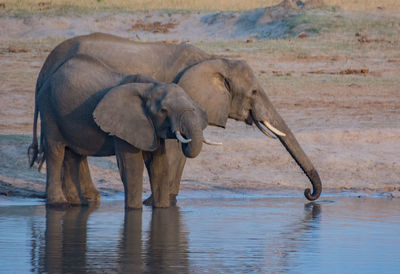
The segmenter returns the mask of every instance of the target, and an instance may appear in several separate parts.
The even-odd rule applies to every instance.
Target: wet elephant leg
[[[166,152],[165,149],[165,140],[160,140],[161,144],[159,148],[153,152],[143,152],[146,166],[149,176],[152,193],[152,205],[155,207],[170,207],[169,190],[168,169]]]
[[[152,153],[150,152],[143,152],[143,157],[146,168],[147,171],[149,176],[150,184],[150,186],[152,181],[150,177],[151,172],[150,168],[152,159]],[[152,206],[153,204],[153,194],[150,194],[150,196],[146,198],[143,202],[143,205],[148,206]]]
[[[81,159],[79,167],[79,178],[83,195],[89,202],[96,202],[100,201],[100,194],[98,190],[96,188],[91,177],[88,163],[87,156],[81,156]]]
[[[66,148],[65,153],[63,165],[63,183],[62,185],[64,194],[69,203],[73,205],[87,205],[88,203],[86,199],[82,193],[80,181],[79,174],[80,173],[79,168],[81,160],[81,156],[71,151],[70,149]]]
[[[46,184],[46,189],[47,199],[46,203],[49,205],[58,206],[63,206],[69,204],[62,190],[62,172],[64,156],[65,149],[65,145],[61,143],[52,141],[48,142],[46,139],[45,144],[46,170],[46,177],[47,175]]]
[[[167,173],[168,177],[169,193],[170,205],[173,206],[177,203],[176,197],[179,192],[180,183],[185,163],[186,163],[186,158],[183,154],[181,148],[181,144],[175,140],[165,140],[165,144],[167,164]],[[143,203],[144,205],[149,206],[153,205],[153,195],[150,195]]]
[[[63,183],[63,191],[65,196],[70,204],[75,205],[88,205],[89,203],[88,199],[85,197],[83,188],[85,185],[84,181],[82,181],[82,177],[87,176],[86,174],[82,174],[81,165],[82,167],[82,160],[87,157],[77,154],[66,147],[63,166],[64,170]],[[88,175],[90,179],[90,172]],[[89,172],[89,170],[86,171]]]
[[[117,162],[122,182],[123,182],[125,194],[125,207],[128,208],[138,209],[142,208],[142,200],[143,178],[143,170],[144,168],[142,152],[138,149],[118,138],[115,138],[115,145]]]
[[[184,168],[186,162],[186,158],[182,152],[181,148],[181,144],[175,141],[176,142],[169,142],[167,145],[167,158],[168,164],[172,167],[168,170],[170,171],[169,178],[170,196],[170,200],[172,205],[176,205],[177,201],[176,198],[179,193],[180,184]]]

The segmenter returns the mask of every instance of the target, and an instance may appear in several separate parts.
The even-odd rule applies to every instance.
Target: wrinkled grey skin
[[[165,152],[165,138],[174,138],[174,132],[179,130],[185,138],[193,140],[188,144],[181,144],[185,157],[196,157],[202,148],[203,136],[202,131],[207,125],[207,114],[178,85],[156,82],[152,77],[140,75],[127,75],[113,70],[95,58],[79,53],[61,65],[43,84],[38,91],[36,105],[41,117],[41,143],[46,161],[47,177],[47,204],[56,206],[70,204],[84,205],[88,200],[97,200],[99,195],[91,180],[86,158],[88,156],[103,156],[116,155],[118,165],[125,192],[125,204],[127,208],[142,208],[143,167],[145,163],[151,174],[151,186],[155,207],[166,207],[170,206],[169,195],[169,185],[164,179],[168,171],[167,159]],[[31,164],[37,155],[31,151]],[[178,143],[176,139],[171,142]]]
[[[252,70],[245,61],[220,58],[210,55],[199,49],[188,44],[175,44],[134,42],[127,39],[100,33],[77,37],[67,40],[56,47],[49,55],[39,75],[36,89],[39,90],[46,80],[62,63],[78,54],[86,54],[97,58],[115,70],[128,74],[140,73],[150,75],[162,82],[174,82],[181,86],[190,97],[199,104],[207,112],[209,124],[214,126],[225,127],[228,117],[251,125],[254,121],[261,121],[266,120],[276,128],[285,133],[284,137],[278,137],[281,142],[310,180],[313,186],[313,190],[305,189],[305,197],[310,200],[318,199],[322,190],[321,180],[315,168],[284,121],[271,103],[262,87],[256,78]],[[186,159],[175,142],[167,141],[166,146],[169,168],[168,179],[170,186],[170,198],[173,203],[179,190],[180,180]],[[88,165],[84,159],[81,165],[81,169],[86,170]],[[85,180],[89,185],[93,185],[90,180]],[[35,146],[36,135],[31,146]],[[151,202],[151,197],[144,202]]]

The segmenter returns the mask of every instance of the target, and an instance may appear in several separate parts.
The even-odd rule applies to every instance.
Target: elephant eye
[[[167,109],[165,108],[161,108],[160,112],[161,110],[161,113],[166,114],[167,114]]]
[[[252,95],[256,95],[257,94],[257,90],[252,90]]]
[[[224,84],[227,90],[230,91],[231,91],[231,88],[229,80],[226,78],[224,78]]]

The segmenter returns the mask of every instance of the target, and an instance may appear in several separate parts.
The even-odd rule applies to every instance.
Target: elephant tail
[[[36,102],[36,97],[35,100],[34,116],[33,125],[33,137],[32,142],[28,149],[28,154],[29,166],[32,167],[37,159],[39,150],[38,148],[37,131],[37,123],[39,111]]]
[[[45,156],[44,149],[44,136],[41,132],[40,139],[40,147],[38,153],[37,161],[38,165],[38,170],[40,173],[43,164],[46,158]]]
[[[43,134],[41,134],[40,139],[40,147],[39,149],[37,134],[37,130],[39,111],[37,103],[37,94],[38,92],[36,90],[35,97],[34,117],[33,124],[33,135],[32,142],[28,149],[28,156],[29,166],[32,167],[36,161],[39,165],[38,170],[40,171],[45,159],[44,155],[43,144]]]

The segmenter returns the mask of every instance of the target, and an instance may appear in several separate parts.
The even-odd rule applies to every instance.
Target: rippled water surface
[[[0,201],[0,273],[46,272],[53,273],[103,272],[148,273],[251,272],[288,272],[335,273],[352,272],[399,273],[400,265],[400,199],[344,197],[340,196],[325,197],[312,204],[302,198],[241,193],[187,192],[179,196],[179,207],[164,209],[145,208],[141,211],[124,211],[122,199],[103,201],[100,207],[72,208],[67,210],[47,209],[43,204],[31,201],[7,203]]]

